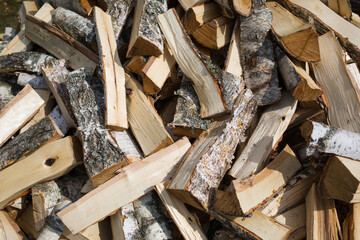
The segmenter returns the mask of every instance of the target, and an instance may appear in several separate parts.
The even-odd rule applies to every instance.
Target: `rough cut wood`
[[[274,217],[274,219],[278,222],[287,226],[291,228],[291,232],[288,238],[288,239],[297,240],[305,239],[306,235],[306,207],[304,203],[283,213]]]
[[[114,240],[132,240],[130,239],[138,240],[142,239],[142,237],[135,214],[133,203],[130,203],[124,206],[114,214],[110,216],[113,239]]]
[[[9,43],[0,53],[0,55],[5,55],[17,52],[21,52],[28,51],[32,49],[33,45],[31,41],[25,37],[25,26],[24,24],[20,31]],[[54,8],[49,4],[45,3],[34,16],[48,23],[51,21],[51,12]],[[23,16],[24,20],[20,20],[25,22],[25,17],[26,15]],[[33,14],[29,13],[27,13],[31,15]]]
[[[155,189],[160,197],[180,231],[183,237],[187,240],[192,240],[207,239],[205,235],[202,231],[195,218],[188,210],[184,204],[167,190],[166,190],[164,185],[161,183],[157,185],[156,184]]]
[[[18,12],[18,16],[20,24],[20,28],[21,30],[24,24],[26,19],[25,18],[26,14],[34,15],[38,12],[38,8],[35,2],[36,1],[23,1],[21,6],[20,7]]]
[[[130,13],[134,5],[133,2],[135,1],[131,0],[105,0],[106,5],[107,5],[106,9],[107,9],[106,13],[110,15],[112,20],[113,27],[116,40],[117,39],[118,39],[128,16]]]
[[[52,119],[50,116],[44,118],[24,132],[16,137],[4,146],[0,148],[0,170],[14,163],[20,159],[24,156],[29,154],[43,145],[47,143],[58,139],[64,136],[60,129]]]
[[[345,240],[349,240],[358,239],[360,235],[359,226],[360,208],[360,204],[358,203],[354,203],[356,204],[351,204],[350,209],[350,211],[343,223],[342,229],[343,231],[343,239]]]
[[[26,234],[30,237],[32,237],[36,239],[39,234],[35,229],[34,225],[33,214],[32,204],[29,204],[21,214],[16,218],[16,222],[25,234]]]
[[[129,58],[135,55],[150,56],[158,56],[164,53],[164,42],[163,37],[156,18],[160,14],[161,14],[167,10],[167,2],[164,0],[138,0],[136,4],[133,21],[133,25],[129,44],[128,49],[126,56]]]
[[[315,100],[322,95],[322,91],[316,84],[309,74],[302,68],[293,63],[280,49],[281,48],[276,47],[275,50],[276,56],[278,63],[280,72],[284,81],[286,88],[291,91],[294,98],[300,101],[310,101]]]
[[[221,12],[219,10],[219,5],[214,2],[208,2],[200,5],[197,5],[188,9],[186,12],[184,20],[184,26],[187,32],[187,34],[192,34],[192,32],[199,28],[206,23],[207,23],[216,18],[221,16]]]
[[[229,72],[240,78],[243,82],[242,75],[243,73],[240,60],[240,19],[238,19],[240,18],[236,19],[234,28],[230,42],[229,47],[228,53],[225,62],[225,71]]]
[[[60,59],[65,58],[68,62],[69,66],[75,69],[86,67],[91,73],[95,70],[98,60],[96,55],[91,51],[83,45],[62,31],[56,28],[45,22],[40,19],[30,15],[26,15],[25,31],[26,37],[35,43],[42,47],[55,56]]]
[[[159,92],[162,88],[169,76],[176,62],[172,54],[166,45],[165,45],[163,54],[157,57],[151,56],[144,66],[141,70],[141,74],[143,77],[143,86],[145,94],[155,94]]]
[[[142,56],[137,55],[133,57],[132,57],[129,61],[125,63],[125,69],[127,72],[131,72],[136,74],[141,75],[141,71],[145,65],[146,63],[146,58]]]
[[[273,148],[278,142],[287,128],[296,109],[297,101],[287,92],[283,92],[281,101],[267,108],[265,112],[262,115],[257,126],[244,149],[236,160],[229,172],[230,175],[235,178],[246,179],[263,168],[263,165]]]
[[[116,41],[110,16],[104,12],[98,7],[94,7],[94,14],[95,30],[98,44],[101,74],[101,77],[104,83],[105,93],[106,114],[105,121],[105,127],[114,130],[124,130],[128,128],[126,104],[125,76],[125,72],[122,67],[118,53]]]
[[[162,121],[160,117],[157,113],[155,109],[146,96],[143,92],[140,84],[130,76],[126,74],[126,89],[132,92],[127,96],[127,107],[129,124],[131,129],[145,156],[147,156],[173,143],[173,141],[171,137],[165,128]]]
[[[328,0],[327,3],[328,7],[330,8],[339,15],[349,21],[351,20],[352,14],[351,8],[350,1],[344,0]]]
[[[133,137],[130,132],[130,130],[126,130],[128,131],[110,131],[111,136],[112,136],[125,155],[129,162],[132,163],[142,159],[142,156],[141,151]]]
[[[360,73],[356,63],[349,63],[351,64],[346,64],[346,66],[347,72],[351,81],[353,87],[358,97],[359,100],[360,98]]]
[[[41,65],[54,59],[53,57],[46,54],[35,52],[22,52],[20,53],[14,53],[3,56],[0,56],[0,73],[11,73],[17,71],[30,72],[40,74],[41,69]]]
[[[234,21],[232,19],[221,16],[221,17],[216,18],[209,22],[205,24],[191,33],[194,38],[195,38],[197,42],[206,47],[212,49],[219,49],[226,45],[230,42],[233,29],[234,25]]]
[[[183,138],[175,143],[155,153],[144,159],[123,168],[120,173],[105,183],[99,188],[95,189],[59,213],[58,215],[73,234],[83,230],[92,224],[109,215],[123,206],[142,196],[151,190],[153,186],[172,177],[174,168],[180,161],[182,157],[191,145],[187,138]],[[100,211],[97,209],[103,209]]]
[[[59,7],[52,11],[51,17],[52,25],[67,33],[76,40],[80,42],[86,46],[91,47],[95,42],[95,37],[94,24],[89,20],[76,13],[61,7]]]
[[[165,13],[158,16],[158,20],[163,33],[176,60],[184,74],[192,80],[200,102],[201,108],[201,117],[204,118],[223,114],[231,109],[232,105],[241,89],[242,84],[238,77],[217,68],[208,58],[197,51],[190,39],[185,33],[185,31],[174,9],[170,9]]]
[[[49,96],[49,92],[38,92],[31,88],[28,84],[22,91],[18,93],[16,97],[11,100],[0,113],[0,147],[33,116],[35,115],[38,110],[42,107]]]
[[[89,227],[84,231],[75,235],[70,232],[66,227],[64,231],[63,230],[63,234],[67,239],[72,240],[116,240],[112,235],[110,222],[108,218],[107,218],[99,222],[94,224]]]
[[[0,211],[0,238],[4,240],[25,240],[27,239],[25,235],[21,230],[17,224],[11,219],[7,212],[3,211]]]
[[[179,0],[179,3],[184,10],[187,11],[191,8],[196,5],[202,4],[203,3],[207,1],[205,0]]]
[[[280,190],[296,173],[302,166],[298,159],[296,158],[295,154],[288,145],[287,145],[273,161],[269,164],[260,172],[256,174],[245,180],[238,179],[232,181],[239,203],[244,215],[247,215],[252,212],[258,207],[265,202]]]
[[[360,161],[360,134],[329,126],[321,123],[311,121],[307,121],[300,127],[302,135],[308,143],[307,155],[311,155],[319,153],[328,153],[351,158]]]
[[[309,192],[306,197],[306,235],[307,239],[317,239],[321,240],[330,239],[338,240],[338,231],[339,221],[338,219],[334,201],[333,199],[322,198],[320,194],[317,189],[317,185],[313,184]]]
[[[85,68],[81,68],[81,69],[71,72],[65,82],[65,87],[68,92],[70,104],[77,122],[78,130],[80,131],[83,144],[84,154],[84,165],[89,176],[92,180],[95,187],[103,183],[115,175],[115,171],[129,163],[123,152],[111,137],[109,132],[100,126],[97,106],[94,93],[86,80],[91,77]]]
[[[294,57],[301,61],[310,62],[320,61],[320,56],[318,40],[318,36],[315,30],[311,29],[311,25],[296,17],[289,11],[276,2],[269,2],[265,5],[271,10],[273,17],[272,29],[280,43],[286,50],[290,54]]]
[[[337,156],[333,156],[328,162],[323,175],[321,183],[322,193],[324,197],[326,197],[341,200],[348,203],[355,203],[360,202],[359,187],[360,189],[360,176],[359,174],[360,162],[348,158]]]
[[[91,0],[90,1],[88,0],[43,0],[43,2],[45,2],[49,3],[55,8],[61,7],[75,12],[83,16],[85,16],[89,15],[92,9],[91,2]]]
[[[174,177],[168,186],[168,189],[184,202],[206,210],[212,207],[215,201],[215,193],[220,183],[226,172],[231,166],[233,155],[239,142],[245,142],[246,138],[245,132],[250,125],[256,111],[257,106],[253,95],[250,90],[243,90],[240,94],[239,98],[233,109],[234,113],[228,120],[213,123],[208,132],[204,132],[194,144],[184,158]]]
[[[338,127],[343,129],[360,133],[360,123],[359,119],[360,113],[360,102],[353,87],[345,66],[343,50],[335,37],[334,33],[330,32],[319,37],[319,42],[321,58],[321,62],[312,64],[315,76],[324,93],[328,107],[328,116],[331,126]],[[332,52],[328,50],[332,48]]]
[[[80,163],[81,155],[78,144],[75,138],[71,137],[67,137],[62,139],[52,142],[43,146],[22,160],[4,169],[0,173],[0,178],[3,185],[1,186],[0,203],[0,209],[4,208],[10,201],[14,199],[30,187],[35,184],[59,177],[65,174]],[[18,178],[19,174],[22,176],[21,179]],[[27,168],[26,172],[22,171]]]

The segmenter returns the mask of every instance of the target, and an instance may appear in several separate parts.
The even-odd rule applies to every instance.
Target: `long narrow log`
[[[115,38],[118,39],[122,31],[123,27],[125,24],[126,20],[132,9],[134,5],[133,2],[135,1],[131,0],[104,0],[107,5],[107,9],[106,13],[110,15],[112,19]]]
[[[41,65],[54,59],[53,57],[46,54],[35,52],[23,52],[19,53],[14,53],[3,56],[0,56],[0,73],[11,73],[16,71],[20,71],[29,72],[40,74],[41,72]]]
[[[214,122],[210,128],[209,132],[204,132],[193,145],[184,158],[182,163],[168,187],[168,189],[180,199],[186,203],[191,204],[196,207],[207,210],[213,206],[215,198],[215,193],[220,183],[226,172],[231,166],[233,155],[239,142],[245,142],[246,138],[245,132],[250,125],[256,111],[257,106],[254,96],[250,90],[243,90],[240,94],[236,104],[234,105],[233,114],[229,119],[219,122]]]

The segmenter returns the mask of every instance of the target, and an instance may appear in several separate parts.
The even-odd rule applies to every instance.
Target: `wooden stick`
[[[256,174],[245,180],[238,179],[232,181],[239,203],[244,215],[247,215],[253,211],[279,191],[296,173],[302,166],[289,146],[287,145],[273,161],[264,168],[260,173]]]
[[[69,64],[73,69],[77,69],[82,67],[86,67],[91,73],[95,70],[98,60],[96,55],[91,51],[83,45],[65,33],[58,29],[43,21],[42,20],[30,15],[26,15],[25,32],[26,36],[32,41],[45,49],[58,58],[62,59],[63,58],[67,60]]]
[[[188,9],[186,12],[184,20],[184,26],[187,32],[187,34],[192,34],[192,32],[214,19],[221,16],[221,13],[218,8],[219,6],[214,2],[209,2],[198,5],[197,5]]]
[[[0,143],[0,147],[33,116],[35,115],[38,110],[42,107],[49,96],[49,92],[37,92],[28,85],[16,96],[16,97],[12,99],[0,113],[0,124],[1,128]]]
[[[191,145],[187,138],[183,138],[170,146],[157,152],[146,158],[121,169],[120,173],[105,183],[99,188],[95,189],[73,204],[59,213],[58,215],[73,234],[83,230],[92,224],[109,215],[121,207],[149,192],[153,186],[171,177],[174,166],[178,164],[181,158]],[[101,207],[102,211],[96,211]],[[154,169],[157,169],[155,174],[150,173],[154,173]],[[131,178],[127,177],[131,174]]]
[[[0,203],[0,209],[4,208],[8,203],[29,188],[35,184],[59,177],[65,174],[80,163],[79,160],[81,157],[79,151],[78,144],[74,138],[70,137],[66,137],[66,138],[55,141],[45,145],[15,164],[6,168],[0,172],[0,179],[5,184],[1,186]],[[21,181],[17,178],[20,170],[22,176]],[[25,174],[22,170],[23,169],[28,169]]]
[[[207,239],[205,235],[202,231],[195,218],[187,209],[183,202],[182,202],[165,189],[165,188],[162,182],[154,187],[170,214],[183,236],[186,240],[190,240],[195,239],[193,240]]]
[[[27,239],[25,235],[16,223],[9,217],[8,213],[4,211],[0,211],[0,238],[6,240],[25,240]]]
[[[213,206],[215,198],[215,193],[226,172],[230,167],[237,144],[246,140],[245,132],[254,117],[257,106],[253,95],[250,90],[243,90],[240,94],[238,101],[234,107],[234,112],[230,119],[223,121],[214,123],[210,128],[209,132],[204,132],[194,144],[185,156],[181,165],[168,186],[168,189],[184,202],[199,208],[207,210]]]
[[[163,37],[155,17],[161,14],[167,10],[167,1],[160,1],[140,0],[136,1],[136,5],[134,15],[134,21],[127,53],[126,55],[128,58],[135,55],[150,56],[158,56],[163,54],[164,46]]]
[[[304,203],[298,206],[291,209],[281,214],[274,217],[275,220],[280,223],[290,227],[291,228],[291,232],[288,239],[300,240],[305,238],[306,236],[306,207]]]
[[[107,9],[106,13],[110,15],[112,20],[113,27],[116,40],[117,39],[118,39],[123,29],[124,24],[125,26],[126,20],[127,18],[134,6],[134,1],[132,0],[104,0],[107,6],[106,10]]]
[[[312,64],[315,76],[324,93],[328,107],[328,114],[329,121],[332,126],[355,132],[360,132],[360,121],[358,121],[360,114],[360,101],[357,97],[356,92],[353,87],[345,66],[343,50],[332,32],[330,32],[319,37],[319,42],[321,58],[321,62]],[[334,51],[327,51],[330,47]]]
[[[100,67],[103,70],[101,75],[105,88],[105,98],[106,108],[105,127],[114,130],[124,130],[128,128],[126,105],[125,77],[125,73],[122,67],[118,53],[116,41],[112,26],[111,17],[100,9],[99,7],[94,7],[94,20],[96,27],[96,33],[99,51]]]
[[[133,78],[126,74],[126,89],[131,90],[131,94],[127,96],[127,104],[128,116],[130,127],[145,156],[147,156],[173,143],[173,141],[171,137],[165,128],[161,119],[153,106],[149,101],[145,94],[143,93],[141,85],[137,82]]]
[[[247,144],[234,164],[229,172],[230,175],[235,178],[246,179],[263,168],[264,163],[268,157],[272,149],[280,139],[287,128],[294,113],[298,102],[287,92],[283,92],[281,101],[280,102],[269,107],[262,115],[256,128],[250,138]]]

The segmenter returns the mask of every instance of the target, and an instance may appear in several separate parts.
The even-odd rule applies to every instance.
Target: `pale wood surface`
[[[161,150],[142,160],[134,163],[121,169],[121,172],[113,178],[92,191],[79,200],[57,214],[73,234],[83,230],[92,224],[104,218],[130,202],[140,197],[151,190],[153,186],[170,178],[173,174],[172,172],[175,165],[177,165],[185,153],[190,148],[190,143],[186,137],[169,146]]]
[[[34,15],[38,12],[38,8],[35,2],[36,1],[23,1],[18,12],[18,16],[20,21],[20,30],[25,22],[25,18],[26,14]]]
[[[186,12],[184,20],[184,26],[187,32],[187,34],[190,34],[197,29],[206,23],[217,17],[221,16],[221,11],[219,11],[219,6],[214,2],[209,2],[199,5],[195,5],[197,6],[192,7]]]
[[[327,0],[328,7],[330,8],[339,15],[349,21],[352,17],[352,13],[351,8],[350,1],[346,0]]]
[[[304,203],[298,206],[291,209],[281,214],[274,217],[274,219],[280,223],[290,227],[291,228],[291,232],[289,236],[289,239],[296,240],[300,240],[305,238],[306,236],[306,207]]]
[[[110,216],[112,231],[114,240],[138,240],[142,239],[142,237],[136,216],[136,215],[133,203],[128,203],[130,204],[125,205],[119,210],[114,214]]]
[[[25,240],[27,239],[24,234],[16,223],[9,217],[8,213],[4,211],[0,211],[0,234],[0,238],[4,240]],[[2,230],[1,228],[2,226]],[[3,229],[3,233],[2,231]]]
[[[63,232],[63,234],[67,239],[72,240],[116,240],[116,238],[113,238],[111,231],[111,226],[108,217],[100,222],[94,224],[89,227],[84,231],[75,235],[71,233],[69,229],[65,228]]]
[[[237,76],[242,79],[242,68],[240,54],[240,19],[238,18],[235,23],[234,29],[232,35],[229,46],[228,54],[226,59],[225,62],[225,71],[229,72]]]
[[[190,8],[194,6],[205,2],[207,0],[179,0],[179,2],[182,8],[186,11],[190,9]]]

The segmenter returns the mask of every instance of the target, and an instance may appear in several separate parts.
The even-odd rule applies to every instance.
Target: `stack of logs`
[[[80,240],[157,239],[317,239],[360,239],[360,113],[360,17],[352,12],[348,0],[214,0],[38,0],[23,2],[18,14],[19,29],[5,28],[0,47],[0,239]]]

